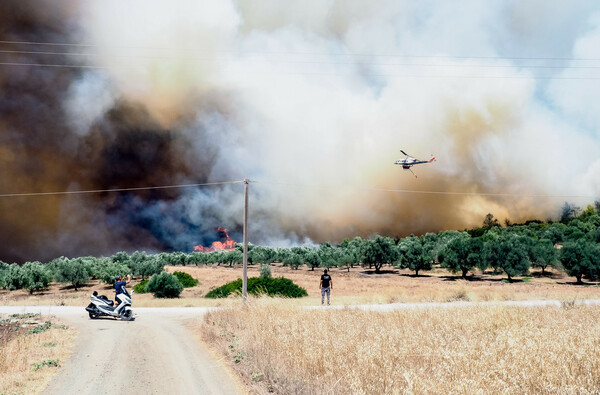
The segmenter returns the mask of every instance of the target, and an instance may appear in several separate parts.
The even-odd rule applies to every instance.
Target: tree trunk
[[[462,270],[462,278],[465,279],[466,279],[467,273],[468,273],[468,269],[464,268],[460,269]]]
[[[347,269],[348,273],[350,270],[350,266],[348,266]]]
[[[419,276],[418,271],[419,273],[419,269],[415,269],[416,274],[417,278]]]
[[[545,275],[545,266],[541,266],[542,270],[542,275]]]
[[[582,280],[582,274],[578,274],[580,275],[576,275],[577,283],[577,284],[581,284],[583,283]]]

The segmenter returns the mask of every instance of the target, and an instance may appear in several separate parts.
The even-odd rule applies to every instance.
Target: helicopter
[[[415,165],[420,164],[430,163],[436,160],[435,156],[432,155],[431,159],[427,160],[420,160],[413,157],[412,157],[402,150],[399,151],[406,156],[406,158],[397,160],[394,164],[399,165],[401,165],[404,170],[409,170],[417,179],[417,175],[412,171],[411,166]]]

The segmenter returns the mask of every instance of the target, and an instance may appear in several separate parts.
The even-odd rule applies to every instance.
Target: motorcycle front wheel
[[[125,321],[129,321],[133,319],[133,313],[131,309],[125,309],[125,312],[124,310],[121,316],[121,319]]]
[[[89,312],[89,317],[90,319],[94,319],[98,318],[98,314],[93,312]]]

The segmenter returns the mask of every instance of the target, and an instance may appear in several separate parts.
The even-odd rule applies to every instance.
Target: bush
[[[173,273],[177,278],[184,288],[188,288],[196,286],[199,284],[199,281],[187,273],[178,271]]]
[[[152,277],[146,286],[146,291],[153,293],[155,297],[164,298],[174,298],[178,297],[183,290],[183,286],[175,275],[167,272],[163,272]]]
[[[133,287],[133,291],[136,293],[140,294],[147,293],[146,287],[149,281],[150,280],[144,280],[134,286]]]
[[[271,278],[271,269],[270,264],[261,264],[260,267],[260,278]]]
[[[265,294],[269,296],[278,296],[296,298],[307,296],[306,290],[298,286],[288,279],[282,277],[278,278],[268,278],[254,277],[248,279],[248,293],[255,295]],[[239,279],[212,290],[205,296],[208,298],[223,298],[228,296],[233,293],[241,294],[242,286],[242,279]]]

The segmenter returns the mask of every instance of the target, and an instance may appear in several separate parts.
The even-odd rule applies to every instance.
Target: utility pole
[[[243,301],[246,302],[247,298],[247,273],[248,251],[247,229],[248,225],[248,191],[249,179],[245,177],[244,182],[244,207],[243,230],[243,278],[242,291]]]

